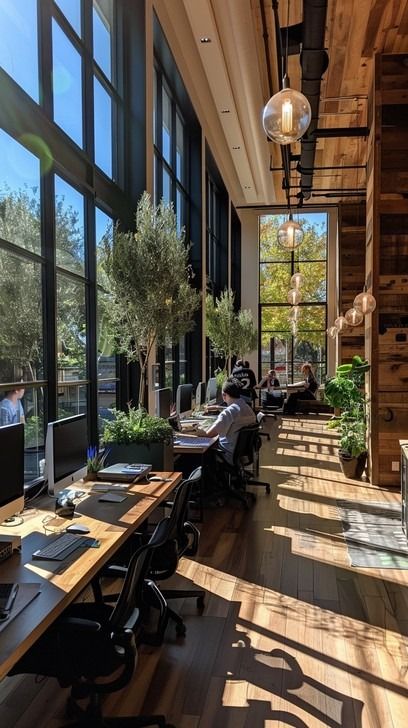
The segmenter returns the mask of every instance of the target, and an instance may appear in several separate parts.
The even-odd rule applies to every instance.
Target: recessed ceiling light
[[[200,38],[200,42],[204,44],[205,43],[211,43],[211,38],[210,38],[206,36]]]
[[[248,190],[251,189],[251,186],[246,185],[245,184],[244,189]]]
[[[226,108],[225,109],[221,109],[221,113],[224,114],[230,113],[230,109]]]
[[[232,149],[235,150],[240,150],[241,147],[239,146],[233,146]]]

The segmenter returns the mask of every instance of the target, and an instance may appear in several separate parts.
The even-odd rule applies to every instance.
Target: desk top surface
[[[95,538],[100,543],[98,548],[80,549],[64,561],[37,561],[32,559],[33,552],[47,544],[49,529],[58,529],[58,522],[53,513],[55,498],[40,497],[33,507],[24,512],[21,526],[1,530],[2,536],[22,536],[22,550],[0,564],[0,582],[37,583],[42,591],[22,611],[13,618],[1,632],[0,645],[0,679],[4,677],[18,660],[66,607],[70,604],[125,541],[169,494],[182,479],[181,472],[159,473],[168,480],[157,482],[135,483],[123,494],[127,497],[120,503],[104,503],[97,501],[102,493],[91,493],[93,482],[85,483],[81,481],[73,485],[72,489],[85,491],[85,495],[77,501],[75,521],[64,519],[59,528],[78,522],[87,526],[90,530],[88,536]]]

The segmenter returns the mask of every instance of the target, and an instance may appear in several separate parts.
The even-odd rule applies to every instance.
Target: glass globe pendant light
[[[337,327],[333,325],[326,330],[327,335],[331,338],[336,338],[338,331]]]
[[[304,233],[299,223],[293,221],[293,217],[291,211],[289,211],[289,217],[287,221],[279,226],[277,233],[277,240],[279,245],[284,249],[290,251],[294,250],[300,246],[303,240]]]
[[[297,306],[301,301],[301,295],[299,290],[297,289],[290,289],[288,293],[288,295],[287,299],[290,304],[294,306]]]
[[[290,84],[289,77],[285,74],[282,85],[282,90],[272,96],[264,108],[263,113],[263,127],[268,137],[273,141],[279,144],[284,145],[295,142],[303,136],[309,127],[311,119],[311,109],[309,101],[302,93],[290,88]]]
[[[353,307],[358,310],[364,315],[371,313],[375,310],[376,306],[376,300],[373,295],[365,290],[356,296],[353,303]]]
[[[294,305],[290,311],[289,315],[289,319],[292,321],[298,321],[300,317],[301,310],[299,306],[298,305]]]
[[[293,274],[291,278],[290,283],[293,288],[299,288],[303,285],[304,281],[304,277],[301,272],[297,272]]]
[[[334,324],[338,332],[338,333],[342,333],[348,326],[348,323],[346,319],[343,315],[341,315],[335,319]]]
[[[344,316],[348,324],[352,326],[356,326],[362,323],[364,316],[360,310],[353,307],[347,310]]]

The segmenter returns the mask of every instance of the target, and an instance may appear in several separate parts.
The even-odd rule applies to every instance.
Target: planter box
[[[360,479],[364,471],[366,466],[367,456],[367,452],[363,452],[357,457],[348,456],[344,455],[340,450],[339,455],[340,466],[344,476],[350,479]]]
[[[174,468],[174,460],[173,443],[152,443],[148,444],[136,443],[125,444],[107,443],[107,447],[110,451],[105,463],[106,466],[115,464],[119,462],[134,463],[143,463],[152,465],[153,470],[168,472],[173,472]]]

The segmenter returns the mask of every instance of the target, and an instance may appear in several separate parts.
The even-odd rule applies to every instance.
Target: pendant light
[[[327,335],[331,338],[336,338],[338,331],[337,327],[333,325],[326,330]]]
[[[310,125],[311,117],[311,109],[309,101],[302,93],[290,88],[290,82],[287,74],[288,62],[288,44],[289,26],[290,0],[288,0],[287,13],[285,66],[285,71],[282,82],[282,90],[272,96],[264,108],[263,113],[263,126],[266,133],[269,138],[279,144],[284,145],[289,144],[298,140],[304,135]]]
[[[279,245],[285,250],[292,251],[298,248],[302,243],[304,235],[303,230],[299,223],[293,221],[292,211],[289,208],[289,215],[288,220],[280,225],[277,232],[277,240]]]
[[[364,286],[364,291],[356,296],[353,303],[353,307],[358,310],[364,315],[371,313],[375,310],[376,306],[376,300],[373,295],[366,291],[366,286]]]
[[[360,310],[353,307],[347,310],[344,316],[348,324],[352,326],[356,326],[362,323],[364,316]]]
[[[299,306],[298,305],[294,305],[290,311],[289,315],[289,319],[292,321],[298,321],[300,317],[301,310]]]
[[[297,289],[293,289],[289,290],[287,299],[290,304],[294,306],[297,306],[301,301],[301,295],[299,290]]]
[[[292,275],[290,282],[291,287],[294,288],[299,288],[303,285],[304,281],[304,277],[301,272],[297,272]]]
[[[338,332],[338,333],[342,333],[348,326],[348,323],[346,319],[343,315],[341,315],[335,319],[334,324]]]

